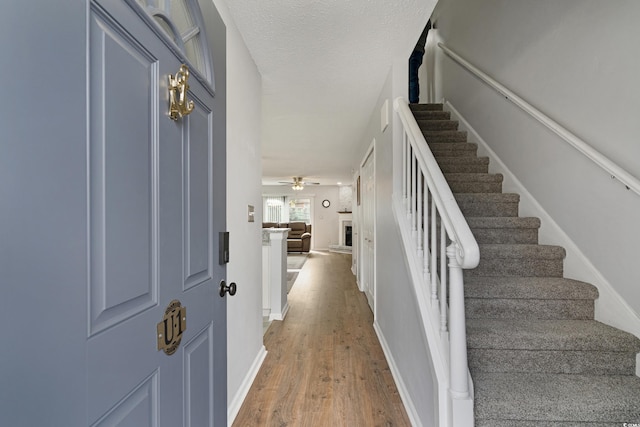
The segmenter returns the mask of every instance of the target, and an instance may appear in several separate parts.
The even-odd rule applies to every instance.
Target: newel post
[[[474,408],[473,397],[470,392],[470,387],[468,377],[468,368],[467,353],[463,271],[456,257],[456,242],[447,247],[447,252],[449,272],[449,309],[450,377],[449,393],[451,398],[452,422],[452,427],[474,427]]]
[[[449,306],[450,322],[449,326],[450,336],[450,387],[451,393],[454,398],[465,398],[469,396],[466,332],[464,297],[464,286],[462,270],[456,258],[456,246],[453,244],[447,248],[447,252],[449,272]]]

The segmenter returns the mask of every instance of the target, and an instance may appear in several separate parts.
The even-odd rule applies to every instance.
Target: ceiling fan
[[[303,177],[292,177],[293,181],[281,181],[278,183],[283,184],[292,185],[292,189],[295,190],[301,190],[303,189],[305,185],[319,185],[319,182],[304,181]]]

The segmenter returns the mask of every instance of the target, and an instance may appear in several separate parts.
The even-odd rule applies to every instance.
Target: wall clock
[[[322,205],[324,208],[328,208],[330,205],[330,201],[326,199],[322,201]]]

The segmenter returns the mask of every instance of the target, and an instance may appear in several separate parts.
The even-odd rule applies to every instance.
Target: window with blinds
[[[288,222],[288,209],[285,209],[286,203],[286,196],[271,196],[263,198],[263,222],[275,222],[279,223],[283,222]]]

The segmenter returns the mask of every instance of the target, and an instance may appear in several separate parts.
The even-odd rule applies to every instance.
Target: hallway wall
[[[409,279],[400,234],[392,212],[392,197],[394,190],[392,171],[394,161],[399,156],[393,153],[394,147],[393,140],[399,136],[400,125],[392,108],[393,99],[399,96],[407,97],[408,73],[407,60],[399,59],[390,70],[361,141],[360,150],[363,159],[371,142],[375,137],[375,177],[376,181],[375,236],[376,266],[375,325],[381,340],[385,342],[391,358],[390,365],[394,365],[399,376],[396,380],[399,389],[404,390],[403,400],[408,413],[415,426],[436,426],[438,419],[437,388],[435,375],[419,314],[414,291]],[[389,101],[389,127],[381,133],[381,109],[385,101]]]
[[[640,69],[640,62],[635,45],[640,36],[640,3],[628,0],[606,3],[595,0],[542,1],[538,2],[491,0],[476,2],[469,0],[441,0],[433,16],[439,35],[449,47],[636,176],[640,178],[640,146],[637,142],[640,126],[636,117],[640,107],[640,85],[636,84]],[[599,272],[581,277],[600,287],[602,295],[596,304],[596,317],[635,334],[640,334],[640,271],[636,268],[640,233],[640,196],[630,191],[566,143],[467,72],[437,49],[437,58],[426,58],[436,64],[437,93],[450,101],[470,123]],[[622,311],[628,314],[626,319],[617,315]],[[620,302],[616,293],[625,301]]]
[[[227,376],[228,404],[231,410],[229,422],[240,405],[265,354],[262,335],[262,304],[261,263],[254,260],[261,260],[261,176],[262,172],[261,161],[261,77],[228,11],[225,0],[212,0],[226,26],[227,80],[227,230],[230,234],[230,261],[227,267],[227,282],[237,282],[238,290],[235,296],[227,298],[227,353],[228,361]],[[255,223],[248,222],[248,205],[255,206]],[[255,102],[246,102],[252,98]]]

